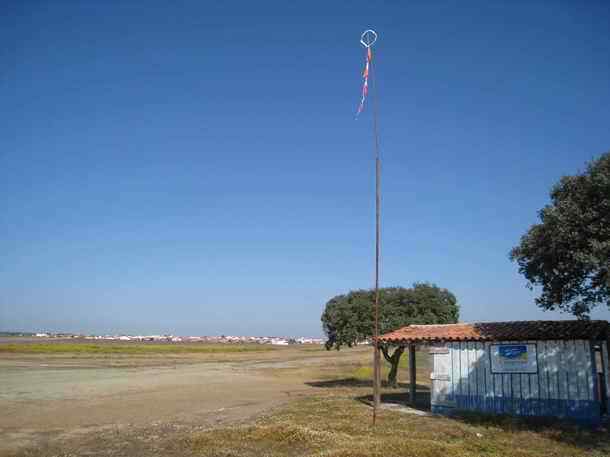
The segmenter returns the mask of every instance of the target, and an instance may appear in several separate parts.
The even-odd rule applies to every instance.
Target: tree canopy
[[[412,288],[394,287],[380,289],[380,317],[379,321],[381,334],[412,324],[433,324],[456,323],[459,316],[459,309],[455,296],[449,291],[428,283],[415,283]],[[327,303],[321,318],[327,339],[326,349],[334,348],[338,350],[345,345],[350,347],[358,342],[371,338],[373,331],[373,312],[374,290],[357,290],[331,298]],[[383,346],[382,351],[385,359],[393,366],[387,378],[391,385],[395,385],[398,363],[405,348],[398,348],[390,355],[387,347]]]
[[[539,211],[540,223],[532,225],[516,247],[510,253],[510,258],[518,263],[520,271],[528,281],[528,287],[541,286],[541,293],[536,299],[537,305],[544,309],[569,312],[580,318],[588,318],[590,311],[598,305],[610,305],[610,151],[589,164],[585,172],[572,176],[564,176],[550,191],[551,203]]]
[[[449,291],[428,283],[416,283],[412,288],[394,287],[380,289],[380,333],[385,333],[410,324],[431,324],[456,323],[459,316],[459,310],[455,296]],[[321,318],[324,331],[328,339],[326,347],[339,349],[344,345],[351,346],[359,341],[372,337],[374,290],[355,290],[348,293],[333,297],[327,303]]]

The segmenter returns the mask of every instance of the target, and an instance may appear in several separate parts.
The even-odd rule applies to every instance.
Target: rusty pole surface
[[[374,405],[373,412],[373,425],[376,425],[377,410],[380,404],[381,366],[380,354],[378,338],[379,336],[379,289],[380,265],[381,235],[380,230],[381,208],[381,162],[379,148],[378,119],[377,112],[377,96],[376,83],[373,76],[375,64],[371,58],[370,67],[371,93],[373,112],[373,127],[375,151],[375,206],[376,232],[375,255],[375,291],[374,314],[374,361],[373,400]]]

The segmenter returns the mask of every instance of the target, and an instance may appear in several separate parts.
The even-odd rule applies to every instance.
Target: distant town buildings
[[[177,343],[181,342],[222,343],[236,343],[267,344],[283,346],[294,344],[323,344],[324,340],[320,338],[302,337],[295,338],[289,337],[261,336],[234,336],[230,335],[212,336],[185,336],[163,335],[88,335],[59,333],[41,332],[35,334],[36,337],[45,338],[81,338],[89,340],[99,340],[149,342],[170,342]]]

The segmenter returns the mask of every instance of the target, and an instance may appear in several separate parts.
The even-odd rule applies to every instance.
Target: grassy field
[[[1,379],[4,371],[4,418],[0,415],[0,451],[3,441],[12,440],[13,448],[22,450],[10,456],[120,456],[143,455],[154,457],[365,457],[535,457],[610,457],[610,434],[604,430],[595,430],[557,421],[530,420],[474,414],[453,418],[429,415],[429,355],[424,351],[417,353],[418,410],[424,415],[408,414],[403,406],[407,402],[408,358],[406,353],[400,364],[398,389],[382,388],[383,408],[379,411],[377,427],[372,427],[371,391],[372,357],[370,348],[364,347],[329,352],[320,347],[306,346],[275,347],[258,345],[109,343],[57,342],[0,345]],[[112,364],[105,359],[141,360],[148,353],[151,358],[172,359],[161,355],[171,353],[190,360],[192,364],[177,365],[170,371],[165,366],[107,370]],[[80,427],[83,422],[103,426],[87,432]],[[218,357],[239,361],[234,364],[215,363]],[[8,432],[18,416],[20,425],[13,434]],[[74,354],[76,362],[67,364],[64,354]],[[91,362],[100,360],[104,363],[91,370]],[[47,371],[47,364],[63,368]],[[384,361],[384,378],[389,370]]]
[[[269,345],[249,344],[174,344],[168,343],[164,344],[134,343],[119,344],[111,343],[94,344],[84,343],[50,342],[42,343],[24,343],[4,344],[0,345],[0,353],[6,353],[25,354],[29,353],[46,354],[80,354],[84,355],[91,354],[127,354],[131,355],[142,354],[177,354],[200,353],[205,354],[272,351],[277,348]]]
[[[373,376],[373,369],[372,364],[364,363],[357,368],[351,375],[355,378],[361,380],[370,380]],[[420,371],[423,370],[427,372],[429,371],[427,354],[420,352],[416,354],[416,365]],[[408,369],[408,354],[404,354],[399,363],[399,373],[404,374]],[[386,379],[391,366],[382,359],[382,379]]]

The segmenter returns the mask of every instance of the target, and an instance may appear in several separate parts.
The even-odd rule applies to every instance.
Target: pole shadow
[[[381,403],[405,406],[424,412],[430,412],[431,408],[430,403],[430,392],[427,386],[417,385],[418,392],[417,390],[414,404],[411,403],[408,391],[386,392],[381,392]],[[373,394],[369,394],[355,397],[356,400],[369,406],[373,405]]]

